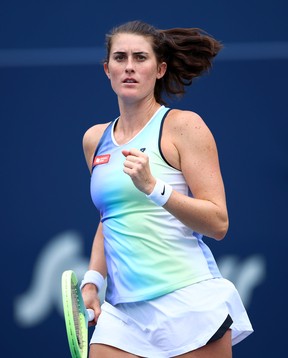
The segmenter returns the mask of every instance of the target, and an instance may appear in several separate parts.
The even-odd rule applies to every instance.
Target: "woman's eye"
[[[143,61],[147,58],[143,55],[137,55],[137,60],[139,61]]]
[[[117,55],[116,57],[115,55],[115,60],[118,61],[122,61],[124,59],[124,55]]]

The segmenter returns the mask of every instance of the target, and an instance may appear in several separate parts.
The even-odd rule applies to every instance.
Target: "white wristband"
[[[87,284],[94,284],[97,288],[98,292],[100,291],[104,283],[104,279],[102,275],[97,271],[93,270],[88,270],[85,274],[80,286],[80,290]]]
[[[156,179],[156,183],[154,188],[151,194],[145,196],[159,206],[163,206],[168,200],[172,192],[172,186],[166,183],[159,179]]]

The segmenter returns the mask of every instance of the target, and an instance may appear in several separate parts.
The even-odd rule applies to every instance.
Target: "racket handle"
[[[94,314],[94,310],[90,309],[87,309],[88,319],[88,321],[90,321],[94,320],[95,315]]]

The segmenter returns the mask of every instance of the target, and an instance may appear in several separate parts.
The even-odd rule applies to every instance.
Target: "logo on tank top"
[[[103,155],[95,156],[93,162],[93,167],[94,167],[101,164],[105,164],[109,162],[110,158],[110,154],[105,154]]]

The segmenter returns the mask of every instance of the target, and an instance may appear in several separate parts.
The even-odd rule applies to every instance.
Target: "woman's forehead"
[[[124,52],[128,51],[139,52],[151,52],[152,50],[151,39],[148,37],[141,35],[126,33],[120,33],[113,36],[111,48],[112,52],[117,52],[119,51]]]

